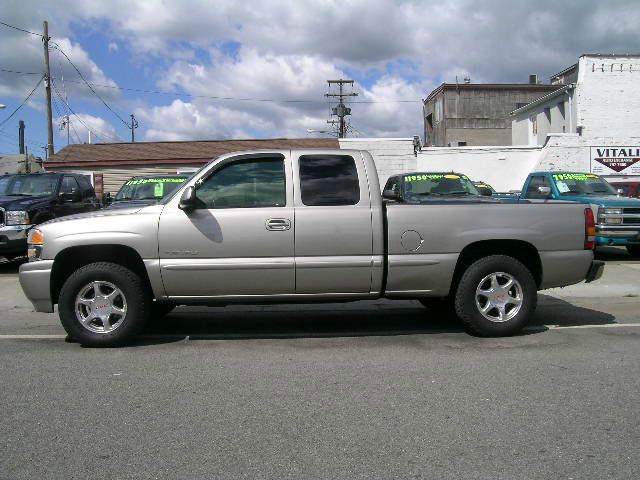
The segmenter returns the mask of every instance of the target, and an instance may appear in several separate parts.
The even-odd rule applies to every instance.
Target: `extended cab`
[[[30,232],[30,261],[20,267],[20,283],[37,311],[52,312],[57,303],[61,322],[70,336],[85,344],[115,345],[130,341],[149,318],[156,318],[179,304],[225,305],[234,303],[323,302],[387,298],[430,300],[443,298],[473,332],[483,335],[507,335],[519,331],[530,319],[536,306],[537,290],[593,280],[602,275],[603,263],[593,260],[593,214],[588,206],[565,202],[531,202],[507,205],[479,197],[454,200],[433,197],[427,204],[386,191],[383,199],[374,162],[369,152],[345,150],[283,150],[245,152],[225,155],[208,164],[162,203],[141,208],[109,210],[54,220]],[[410,180],[420,192],[419,182],[432,181],[418,171]]]
[[[99,204],[92,186],[85,176],[72,173],[44,173],[14,174],[0,177],[0,256],[9,257],[24,256],[27,252],[27,233],[35,225],[57,217],[91,211],[99,208]]]
[[[619,196],[617,190],[606,181],[597,175],[589,173],[553,171],[531,173],[526,180],[523,188],[522,199],[553,199],[592,204],[596,218],[596,245],[604,245],[625,246],[631,255],[640,257],[640,199],[627,198]]]

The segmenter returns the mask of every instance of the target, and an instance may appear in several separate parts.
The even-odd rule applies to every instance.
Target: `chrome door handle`
[[[266,220],[266,229],[273,231],[285,231],[291,229],[291,222],[289,219],[281,218],[271,218]]]

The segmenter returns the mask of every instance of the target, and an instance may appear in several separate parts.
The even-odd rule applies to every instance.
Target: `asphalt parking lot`
[[[604,277],[597,282],[541,292],[534,323],[520,336],[488,340],[467,335],[453,319],[437,317],[418,303],[381,301],[346,304],[207,308],[179,308],[163,321],[151,326],[136,345],[119,349],[94,349],[67,342],[55,315],[35,313],[18,286],[16,264],[0,265],[0,378],[1,382],[0,479],[63,478],[381,478],[566,479],[637,478],[640,467],[640,261],[630,259],[623,250],[608,247],[598,254],[608,262]]]

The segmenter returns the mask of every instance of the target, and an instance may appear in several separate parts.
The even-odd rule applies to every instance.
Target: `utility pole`
[[[46,97],[47,119],[48,136],[47,151],[47,158],[54,155],[53,131],[52,120],[51,95],[51,80],[49,60],[49,41],[50,39],[48,35],[48,22],[44,20],[43,25],[44,62],[45,64],[45,85]]]
[[[131,127],[130,125],[131,131],[131,142],[134,143],[135,141],[134,131],[137,127],[138,129],[138,123],[133,113],[130,115],[131,119]]]
[[[338,93],[326,93],[325,97],[338,97],[338,104],[332,110],[332,115],[336,115],[338,118],[338,138],[344,138],[346,133],[345,116],[351,115],[351,109],[345,106],[343,99],[346,97],[356,97],[358,94],[352,91],[349,93],[344,93],[344,85],[348,84],[353,88],[354,80],[338,79],[340,80],[327,80],[330,89],[333,84],[337,84],[339,87]],[[330,124],[335,125],[335,121],[326,121]]]

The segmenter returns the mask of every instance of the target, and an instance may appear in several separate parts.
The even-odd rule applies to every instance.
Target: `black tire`
[[[77,270],[65,281],[59,295],[58,304],[59,317],[64,328],[70,337],[83,345],[94,346],[119,346],[130,342],[144,327],[151,309],[151,298],[143,281],[136,273],[120,265],[107,262],[97,262],[85,266]],[[111,303],[120,308],[124,306],[124,315],[115,314],[109,315],[108,326],[114,330],[103,332],[95,330],[107,329],[106,324],[97,318],[84,326],[80,319],[83,314],[86,318],[92,317],[86,307],[79,306],[80,312],[76,313],[76,301],[81,293],[88,292],[86,296],[91,296],[91,285],[93,281],[107,286],[107,292],[103,292],[99,286],[102,295],[109,292],[109,285],[114,286],[120,292]],[[104,301],[95,307],[104,307]],[[98,295],[94,288],[92,296]]]
[[[500,255],[494,255],[478,260],[468,267],[464,273],[456,289],[455,304],[456,313],[470,333],[481,336],[505,336],[512,335],[520,331],[530,320],[535,310],[537,303],[537,289],[535,281],[530,271],[520,262],[512,257]],[[506,285],[509,278],[515,281],[508,290],[496,292],[496,296],[491,298],[482,294],[480,290],[489,290],[493,289],[492,277],[496,280],[500,288]],[[495,301],[499,306],[490,308],[483,314],[480,307],[489,308]],[[518,309],[516,303],[518,297],[520,302]]]
[[[640,257],[640,245],[627,245],[626,248],[629,254],[633,257]]]
[[[156,301],[151,303],[150,313],[149,320],[151,321],[155,320],[159,320],[163,318],[175,309],[176,305],[171,303],[159,302]]]

